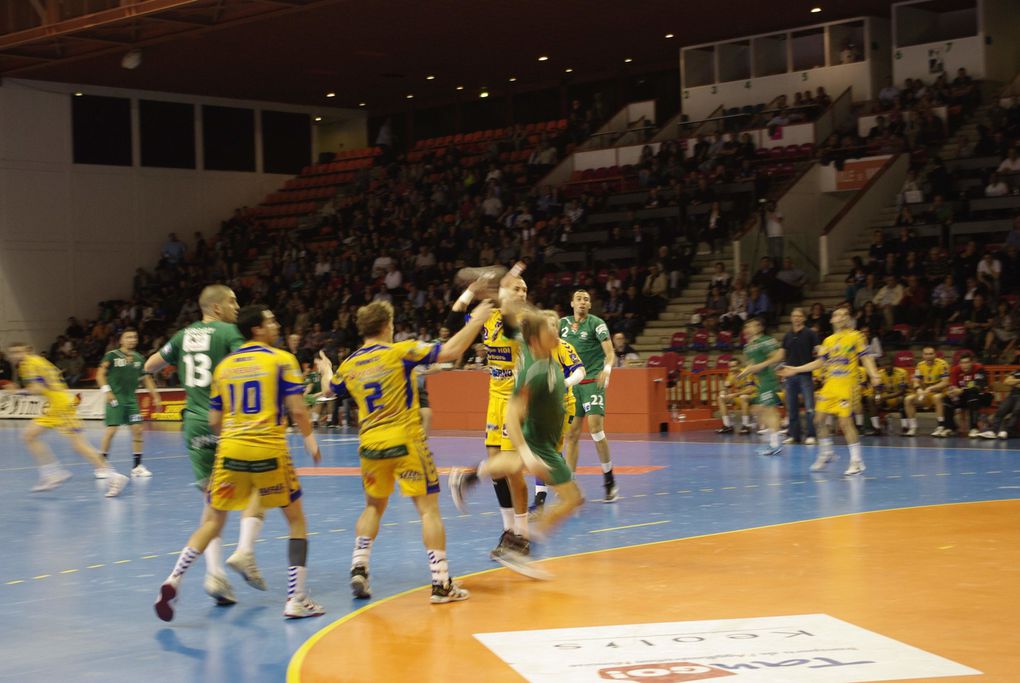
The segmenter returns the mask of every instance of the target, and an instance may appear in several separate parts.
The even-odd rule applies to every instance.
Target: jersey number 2
[[[381,384],[376,382],[365,383],[364,387],[366,391],[372,391],[364,398],[369,415],[383,406],[377,403],[382,397],[383,394]]]

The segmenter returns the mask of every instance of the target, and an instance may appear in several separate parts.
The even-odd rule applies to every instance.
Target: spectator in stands
[[[977,103],[980,99],[980,92],[973,80],[967,73],[966,68],[960,67],[957,71],[957,77],[953,80],[950,92],[950,102],[968,107]]]
[[[784,240],[783,215],[778,209],[776,203],[771,201],[767,203],[765,213],[765,231],[768,241],[768,252],[773,264],[777,264],[782,262],[784,249]]]
[[[992,313],[987,304],[985,296],[980,293],[974,293],[971,307],[959,318],[963,323],[966,329],[966,346],[971,349],[982,348],[987,334],[992,326]]]
[[[642,301],[640,293],[636,286],[630,284],[627,288],[622,309],[623,313],[620,319],[620,326],[619,330],[627,334],[632,335],[643,326],[644,322]]]
[[[822,303],[817,302],[812,305],[805,324],[816,332],[821,339],[823,339],[832,333],[831,324],[829,320],[829,315]]]
[[[56,363],[61,371],[68,386],[73,387],[77,386],[85,369],[85,362],[77,350],[73,348],[66,354],[61,356]]]
[[[853,308],[858,311],[866,304],[872,302],[877,291],[876,277],[874,273],[867,273],[864,285],[857,289],[854,295],[853,302]]]
[[[891,77],[887,77],[885,85],[879,92],[878,97],[880,105],[885,109],[891,109],[896,103],[900,93],[899,89],[894,85]]]
[[[930,285],[935,286],[943,282],[946,276],[952,274],[952,264],[947,255],[944,249],[938,246],[934,246],[930,248],[927,259],[925,261],[925,270]]]
[[[966,412],[969,428],[968,437],[975,438],[980,434],[979,426],[980,410],[991,405],[992,396],[988,389],[987,374],[982,365],[976,362],[971,352],[966,351],[960,355],[958,363],[951,369],[949,384],[945,394],[947,406],[953,410],[946,415],[946,425],[951,424],[956,412],[961,416]],[[951,434],[957,430],[949,427]],[[958,428],[959,420],[955,422]]]
[[[732,288],[727,295],[728,305],[726,310],[720,318],[720,325],[724,328],[736,333],[742,329],[743,325],[747,318],[747,314],[748,294],[745,286],[743,280],[738,278],[733,284]]]
[[[710,278],[710,286],[719,287],[724,292],[728,291],[733,277],[727,272],[725,264],[721,261],[714,264],[714,271]]]
[[[996,171],[990,174],[988,183],[984,190],[984,197],[999,197],[1006,196],[1010,191],[1010,187]]]
[[[873,299],[874,304],[882,314],[884,319],[885,329],[891,329],[896,321],[896,312],[903,300],[904,294],[904,290],[893,274],[886,274],[883,287],[878,290]]]
[[[1020,415],[1020,369],[1016,369],[1002,381],[1009,389],[1008,395],[1003,398],[989,426],[989,430],[980,433],[981,438],[990,439],[998,438],[1004,440],[1008,438],[1010,429],[1015,426]]]
[[[820,110],[824,111],[830,107],[832,101],[823,86],[818,86],[816,90],[816,94],[814,99]]]
[[[727,298],[719,287],[711,286],[706,298],[703,315],[711,314],[717,316],[721,316],[728,311],[729,302]]]
[[[176,265],[184,261],[186,256],[187,250],[186,245],[178,239],[176,233],[170,233],[167,242],[163,245],[162,252],[163,257],[170,265]]]
[[[1020,214],[1014,216],[1012,229],[1007,236],[1005,243],[1006,247],[1009,248],[1020,249]]]
[[[1000,164],[997,169],[997,172],[1001,174],[1009,174],[1020,173],[1020,156],[1017,151],[1016,147],[1011,147],[1008,151],[1005,159]]]
[[[923,336],[928,327],[930,300],[928,289],[925,285],[920,275],[911,272],[906,278],[907,285],[904,289],[904,296],[901,308],[901,319],[912,327],[909,342]]]
[[[780,312],[782,312],[786,303],[799,301],[802,297],[803,288],[807,283],[807,274],[795,265],[789,256],[783,259],[783,267],[776,273],[777,288],[777,300]]]
[[[814,387],[811,371],[787,378],[785,385],[785,392],[788,420],[788,437],[785,443],[800,443],[802,437],[800,420],[801,398],[802,396],[806,425],[806,438],[803,442],[812,446],[816,440],[814,421]],[[814,350],[820,343],[819,337],[815,331],[805,326],[806,317],[802,308],[795,308],[791,313],[791,329],[784,337],[782,344],[785,354],[784,362],[788,365],[797,366],[806,364],[814,360]]]
[[[750,285],[756,285],[764,291],[770,293],[774,290],[776,283],[775,278],[777,271],[771,258],[766,256],[761,258],[759,268],[751,278]]]
[[[645,309],[644,313],[646,317],[657,317],[665,308],[668,302],[668,279],[656,262],[649,266],[649,271],[642,289]]]
[[[884,319],[874,302],[868,301],[855,314],[855,327],[859,330],[869,329],[876,334],[881,334],[884,327]]]
[[[710,251],[706,252],[700,251],[697,253],[716,253],[719,249],[722,243],[728,236],[728,231],[722,209],[721,203],[717,200],[712,202],[710,210],[705,216],[699,236],[699,241],[705,243]]]
[[[852,257],[852,263],[850,271],[845,280],[847,286],[845,296],[847,300],[852,302],[855,297],[857,290],[864,286],[869,270],[863,263],[859,255]]]
[[[954,186],[954,181],[947,168],[943,159],[936,157],[932,160],[933,168],[927,173],[927,180],[933,197],[940,195],[944,198],[952,195]]]
[[[992,252],[986,252],[976,266],[976,272],[978,281],[985,286],[986,289],[993,298],[997,297],[1000,291],[1000,287],[1002,271],[1002,264]]]
[[[879,264],[883,262],[885,257],[885,253],[888,248],[884,238],[884,231],[880,229],[873,231],[873,238],[872,242],[869,246],[868,255],[870,264]]]
[[[1007,361],[1012,358],[1016,344],[1017,337],[1020,332],[1020,321],[1016,312],[1006,300],[1000,299],[997,305],[996,313],[992,320],[992,325],[986,336],[983,354],[986,360],[992,358],[1002,359]]]
[[[625,367],[634,361],[638,361],[640,357],[631,346],[623,333],[616,332],[612,337],[612,341],[615,353],[615,367]]]
[[[763,320],[765,325],[771,323],[773,307],[771,299],[764,288],[756,284],[752,284],[749,289],[746,314],[746,319],[759,318]]]
[[[679,257],[675,255],[668,245],[660,245],[657,251],[657,257],[660,266],[667,277],[668,285],[668,290],[671,295],[676,292],[681,288],[681,281],[686,279],[686,275],[683,266]]]

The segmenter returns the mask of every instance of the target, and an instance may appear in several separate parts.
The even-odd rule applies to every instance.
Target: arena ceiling
[[[5,34],[0,36],[0,76],[235,98],[353,107],[363,103],[374,112],[405,108],[410,93],[416,107],[453,101],[457,97],[475,97],[484,86],[497,94],[511,88],[524,91],[557,83],[564,78],[589,80],[676,66],[680,46],[864,15],[887,16],[893,0],[719,0],[711,3],[692,0],[395,0],[79,0],[79,6],[108,9],[77,17],[61,18],[59,0],[5,0],[4,5],[27,7],[51,19],[20,23],[8,15]],[[122,58],[131,49],[141,49],[141,64],[135,69],[122,68]]]

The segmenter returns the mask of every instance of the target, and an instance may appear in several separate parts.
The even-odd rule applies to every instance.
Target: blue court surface
[[[157,620],[151,608],[159,585],[171,570],[177,554],[198,521],[201,505],[178,431],[147,431],[145,461],[155,477],[134,481],[119,499],[105,499],[91,472],[55,434],[47,440],[76,476],[55,492],[29,493],[38,472],[17,437],[25,422],[0,423],[0,465],[8,498],[0,531],[3,560],[0,564],[0,681],[283,681],[291,654],[316,631],[365,604],[350,598],[347,583],[354,522],[362,507],[360,480],[355,476],[309,476],[302,479],[310,535],[309,586],[313,597],[327,608],[327,616],[288,623],[281,617],[286,581],[286,526],[281,514],[270,511],[258,548],[259,562],[271,588],[267,593],[253,591],[231,574],[239,602],[233,607],[215,607],[202,591],[203,560],[186,576],[176,618],[170,625]],[[848,455],[837,439],[840,461],[821,474],[808,473],[816,449],[802,446],[787,447],[781,457],[762,458],[753,454],[758,441],[743,437],[720,438],[708,432],[679,436],[611,439],[614,465],[648,468],[645,473],[617,476],[622,498],[615,505],[601,504],[601,476],[578,476],[590,502],[538,553],[552,556],[870,510],[1020,497],[1020,453],[1003,442],[888,438],[865,440],[866,473],[852,480],[842,477]],[[429,576],[416,515],[410,501],[394,498],[371,556],[375,600],[428,583]],[[487,555],[501,531],[494,495],[483,487],[471,500],[470,515],[457,514],[443,480],[442,500],[452,573],[465,574],[493,567]],[[430,441],[439,467],[474,463],[484,454],[480,436],[434,436]],[[325,467],[357,467],[356,434],[333,432],[320,434]],[[122,472],[130,467],[129,438],[123,429],[114,444],[113,460]],[[592,442],[582,442],[581,465],[597,465]],[[228,555],[238,535],[236,515],[224,531]],[[311,465],[295,438],[291,437],[298,468]],[[98,444],[100,427],[91,426],[88,434]]]

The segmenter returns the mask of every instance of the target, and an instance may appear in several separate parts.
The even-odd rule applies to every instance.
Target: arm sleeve
[[[339,367],[330,380],[330,389],[337,397],[339,401],[351,395],[346,386],[342,376]]]
[[[596,336],[599,341],[606,341],[610,339],[608,327],[605,322],[600,320],[600,321],[596,326],[596,331],[595,329]]]
[[[424,365],[429,365],[435,363],[442,345],[436,342],[431,343],[412,341],[407,341],[399,344],[396,348],[403,361],[413,366]]]
[[[231,334],[228,341],[231,354],[243,345],[245,340],[244,339],[236,325],[231,325]]]

